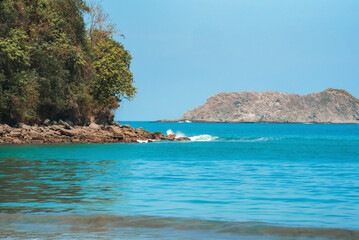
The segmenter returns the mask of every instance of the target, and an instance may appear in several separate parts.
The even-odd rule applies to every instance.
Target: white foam
[[[281,138],[269,137],[261,137],[259,138],[242,138],[238,140],[234,140],[234,141],[245,142],[262,142],[275,140],[279,140]]]
[[[140,143],[148,143],[148,140],[143,140],[137,139],[137,142]]]
[[[183,133],[179,131],[177,131],[176,134],[176,138],[185,137],[187,136]]]
[[[175,134],[176,135],[176,138],[185,137],[187,136],[183,133],[179,131],[178,131],[175,133],[174,134],[173,130],[169,129],[169,131],[168,129],[166,133],[167,135],[171,135]]]
[[[204,135],[200,135],[191,137],[188,137],[192,140],[190,141],[200,141],[205,142],[210,141],[214,141],[219,139],[219,137],[209,135],[205,134]],[[178,138],[187,137],[185,134],[179,131],[176,131],[176,134],[172,129],[168,129],[166,132],[167,135],[170,135],[175,134],[177,139]]]
[[[210,141],[214,141],[218,139],[218,137],[209,135],[201,135],[197,136],[189,137],[191,140],[192,141],[202,141],[202,142],[206,141],[206,142]]]
[[[187,120],[183,121],[179,121],[178,123],[193,123],[191,121]]]
[[[173,135],[175,133],[170,129],[168,130],[167,130],[166,134],[169,135]]]

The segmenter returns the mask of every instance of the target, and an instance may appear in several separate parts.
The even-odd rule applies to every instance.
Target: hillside
[[[204,105],[195,108],[184,113],[182,118],[177,121],[208,122],[252,122],[275,123],[359,123],[359,101],[345,90],[332,89],[328,89],[323,91],[306,95],[301,95],[268,91],[262,92],[255,92],[251,91],[222,93],[216,94],[210,97]]]

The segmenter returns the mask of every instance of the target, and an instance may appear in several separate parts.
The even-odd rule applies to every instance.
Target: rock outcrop
[[[14,127],[11,127],[5,124],[0,126],[0,144],[13,144],[36,143],[127,143],[150,142],[157,140],[178,141],[190,141],[190,138],[176,138],[176,136],[170,135],[167,136],[159,132],[152,133],[141,128],[136,129],[128,125],[124,125],[122,126],[118,124],[110,125],[98,125],[93,123],[88,126],[75,126],[64,121],[59,121],[54,124],[50,124],[49,121],[45,121],[43,126],[31,126],[24,124],[18,124]]]
[[[204,105],[195,108],[184,113],[181,119],[175,121],[210,122],[247,122],[270,123],[359,123],[359,100],[354,97],[345,90],[330,89],[321,92],[304,95],[292,94],[268,91],[262,92],[255,92],[251,91],[241,92],[221,93],[211,96]]]

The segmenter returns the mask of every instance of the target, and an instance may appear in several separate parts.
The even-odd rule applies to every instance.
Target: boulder
[[[17,137],[21,137],[22,135],[20,131],[11,131],[8,136],[10,137],[17,138]]]
[[[173,140],[171,141],[175,140],[176,136],[175,134],[170,134],[165,137],[169,140]]]
[[[79,135],[80,131],[76,129],[69,130],[67,129],[60,129],[58,130],[62,133],[60,134],[71,137],[78,135]]]
[[[66,122],[69,126],[74,127],[75,127],[74,123],[72,121],[68,120],[66,120]]]
[[[147,131],[146,131],[142,133],[141,136],[143,138],[148,139],[152,139],[153,135],[153,134]]]
[[[122,142],[127,143],[138,143],[137,138],[126,137],[122,139]]]
[[[124,136],[124,131],[120,128],[119,128],[116,126],[108,126],[107,129],[107,131],[113,134],[113,137],[122,139]]]
[[[43,140],[44,139],[43,135],[36,133],[32,133],[30,136],[31,139],[34,140]]]
[[[47,119],[43,121],[43,125],[45,126],[49,126],[51,123],[52,122],[48,119]]]
[[[126,136],[133,137],[138,137],[138,134],[135,133],[131,131],[126,131],[126,130],[122,133]]]
[[[58,123],[59,124],[65,127],[65,129],[71,129],[72,127],[66,122],[62,120],[59,120]]]
[[[180,138],[175,138],[174,141],[191,141],[191,139],[187,137],[178,137]]]
[[[101,126],[93,122],[89,125],[89,128],[94,129],[101,129]]]
[[[23,123],[19,123],[14,127],[28,130],[31,128],[30,126]]]
[[[153,132],[151,139],[160,140],[165,138],[165,135],[160,132],[155,132],[154,134]]]
[[[49,128],[50,130],[57,131],[64,128],[62,127],[64,126],[58,125],[51,125]]]

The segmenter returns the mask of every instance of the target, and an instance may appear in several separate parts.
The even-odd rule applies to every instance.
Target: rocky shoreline
[[[122,125],[115,123],[111,125],[98,125],[93,123],[88,126],[75,126],[70,122],[61,121],[52,123],[46,122],[40,126],[36,125],[32,126],[21,123],[14,127],[11,127],[5,124],[0,126],[0,144],[21,144],[44,143],[144,143],[161,140],[172,141],[192,141],[188,138],[184,137],[177,138],[175,134],[165,135],[160,132],[150,132],[140,128],[133,128],[128,125]]]

